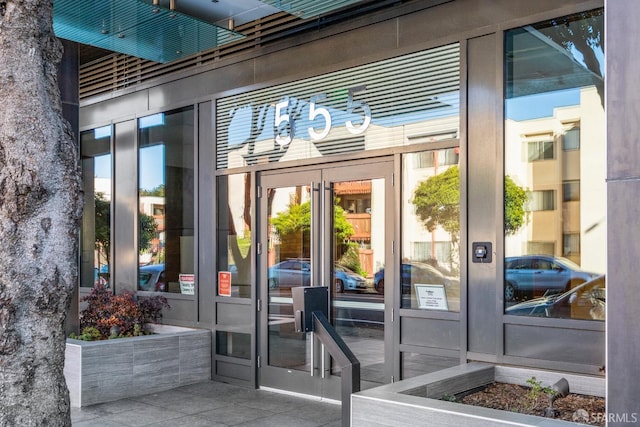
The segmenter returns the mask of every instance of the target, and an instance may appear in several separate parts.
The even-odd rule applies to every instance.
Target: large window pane
[[[231,280],[231,296],[236,297],[251,298],[251,211],[252,207],[250,189],[252,185],[250,172],[227,176],[221,176],[217,178],[217,188],[218,200],[228,202],[218,204],[218,224],[217,228],[218,250],[218,262],[217,271],[229,272]]]
[[[81,134],[81,147],[84,199],[84,206],[82,230],[82,249],[80,283],[82,287],[91,287],[99,283],[108,287],[110,283],[111,239],[112,164],[111,143],[112,126],[105,126],[94,130],[86,131]]]
[[[139,290],[190,294],[194,293],[194,197],[194,143],[193,110],[189,108],[150,116],[139,119],[139,230],[138,234],[139,266]]]
[[[505,40],[506,89],[505,110],[505,309],[507,314],[582,319],[604,319],[606,248],[606,212],[605,175],[606,165],[604,109],[604,53],[603,10],[582,13],[508,31]]]
[[[460,183],[458,163],[458,148],[405,154],[403,158],[403,206],[407,208],[402,213],[402,262],[399,277],[393,279],[401,288],[401,307],[406,308],[459,311],[460,303],[460,263],[459,250],[460,228]]]

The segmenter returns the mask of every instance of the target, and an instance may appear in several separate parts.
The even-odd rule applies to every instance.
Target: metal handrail
[[[351,394],[360,391],[360,362],[336,331],[323,312],[317,311],[312,311],[313,324],[312,329],[316,338],[322,343],[337,363],[341,369],[341,381],[342,427],[350,427],[351,423],[350,415],[351,409]]]

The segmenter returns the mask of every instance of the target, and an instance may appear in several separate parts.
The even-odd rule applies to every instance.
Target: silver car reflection
[[[143,266],[139,267],[138,284],[138,289],[145,291],[154,291],[161,292],[165,291],[165,268],[164,264],[151,264]]]
[[[301,286],[309,286],[311,277],[311,265],[308,260],[300,259],[289,259],[276,264],[268,268],[268,283],[270,288],[287,288]],[[334,268],[334,280],[336,292],[342,292],[346,290],[363,290],[368,287],[364,278],[351,270],[335,263]]]
[[[509,307],[505,310],[505,314],[514,315],[521,315],[541,317],[564,318],[594,320],[605,320],[606,302],[606,282],[605,275],[601,275],[589,281],[583,283],[563,293],[548,295],[520,303]]]
[[[598,275],[594,273],[582,271],[578,265],[565,258],[546,255],[526,255],[515,257],[506,257],[505,262],[505,282],[504,295],[505,301],[513,301],[518,295],[539,296],[549,293],[559,293],[564,292]]]

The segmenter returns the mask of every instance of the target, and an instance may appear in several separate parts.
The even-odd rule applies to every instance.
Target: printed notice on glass
[[[195,274],[179,274],[179,282],[182,295],[183,294],[190,295],[194,295],[195,285]]]
[[[443,284],[414,284],[416,294],[418,302],[418,308],[423,309],[444,310],[448,311],[448,306],[445,288]]]
[[[227,271],[218,271],[218,295],[230,297],[231,295],[231,273]]]

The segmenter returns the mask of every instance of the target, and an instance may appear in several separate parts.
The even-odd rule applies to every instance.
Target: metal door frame
[[[257,269],[258,297],[257,334],[257,387],[283,390],[333,399],[340,399],[340,377],[330,375],[329,356],[313,338],[306,338],[311,340],[312,360],[314,364],[313,372],[308,372],[270,366],[268,364],[268,304],[269,292],[266,268],[268,264],[267,231],[263,223],[267,217],[268,204],[267,197],[268,188],[285,187],[295,185],[312,185],[312,219],[311,244],[314,260],[320,268],[312,268],[311,283],[321,283],[322,279],[333,281],[331,267],[332,245],[325,242],[327,237],[332,230],[332,209],[326,208],[332,205],[332,183],[342,181],[383,178],[385,182],[385,277],[394,277],[394,228],[395,220],[394,161],[392,157],[382,159],[316,166],[291,170],[268,171],[258,175],[256,180],[258,200],[257,236],[258,240]],[[391,289],[385,292],[384,301],[385,310],[384,317],[384,374],[385,382],[391,382],[397,368],[394,351],[394,336],[396,327],[393,323],[394,296]],[[313,214],[320,220],[315,222]]]

